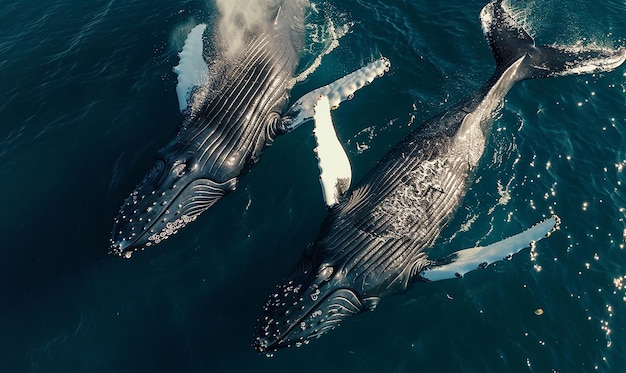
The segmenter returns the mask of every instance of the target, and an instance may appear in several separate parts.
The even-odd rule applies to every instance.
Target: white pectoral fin
[[[345,193],[349,187],[351,182],[351,166],[347,155],[342,145],[337,137],[330,113],[331,109],[329,98],[325,96],[320,96],[314,106],[314,120],[315,126],[313,131],[316,139],[317,145],[314,151],[318,161],[318,165],[320,172],[319,177],[324,199],[327,206],[331,207],[339,202],[339,197]]]
[[[172,69],[178,76],[178,83],[176,88],[179,104],[179,108],[181,112],[185,111],[188,107],[194,88],[205,84],[208,78],[209,72],[206,61],[203,56],[203,34],[207,26],[206,24],[201,24],[196,26],[191,30],[186,39],[182,50],[179,54],[179,64]]]
[[[444,258],[434,261],[433,265],[420,273],[421,278],[428,281],[434,281],[460,277],[473,270],[484,268],[494,262],[505,259],[515,254],[523,249],[531,246],[536,242],[550,235],[554,230],[558,229],[560,221],[556,215],[520,233],[484,247],[478,247],[461,250],[453,253]]]
[[[285,132],[288,132],[298,127],[302,124],[312,119],[314,115],[314,108],[320,96],[324,96],[328,97],[331,109],[337,108],[341,102],[352,98],[355,92],[371,82],[378,77],[383,76],[389,69],[391,65],[387,58],[383,57],[327,85],[314,90],[304,95],[291,106],[284,117]]]

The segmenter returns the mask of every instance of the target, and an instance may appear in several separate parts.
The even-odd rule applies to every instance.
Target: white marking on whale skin
[[[449,187],[447,180],[451,179],[447,176],[454,172],[451,168],[456,159],[448,157],[422,161],[418,166],[406,172],[406,181],[400,183],[373,208],[371,215],[374,220],[389,220],[387,229],[376,234],[385,239],[401,239],[405,237],[410,237],[415,240],[422,240],[431,235],[434,228],[438,237],[440,231],[438,227],[433,228],[428,222],[430,207],[437,202]],[[393,215],[393,219],[388,218]]]
[[[337,108],[339,104],[347,99],[351,99],[356,91],[369,84],[375,79],[382,76],[389,71],[391,64],[387,58],[383,57],[327,85],[314,90],[306,94],[296,101],[287,111],[288,115],[294,115],[285,122],[287,131],[293,130],[302,124],[312,119],[315,113],[314,108],[320,96],[327,96],[331,109]]]
[[[331,207],[339,202],[339,197],[346,192],[350,185],[351,181],[351,168],[349,160],[342,145],[338,139],[336,134],[330,113],[331,109],[329,99],[325,96],[321,96],[318,100],[315,106],[315,113],[314,118],[315,126],[313,131],[317,142],[317,146],[314,151],[318,160],[318,165],[320,172],[319,177],[324,199],[327,206]]]
[[[206,24],[201,24],[196,26],[191,30],[186,39],[182,50],[179,54],[180,62],[172,69],[178,76],[178,83],[176,88],[179,104],[179,108],[181,112],[185,111],[188,107],[193,89],[195,87],[201,86],[205,85],[208,80],[209,72],[206,62],[203,57],[203,34],[207,26]]]

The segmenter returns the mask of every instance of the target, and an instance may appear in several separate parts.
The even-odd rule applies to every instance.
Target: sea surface
[[[108,254],[111,227],[121,203],[152,165],[157,150],[175,136],[182,119],[177,103],[175,66],[187,31],[201,21],[213,26],[220,16],[211,0],[3,1],[0,19],[0,372],[626,372],[626,67],[610,73],[527,81],[518,84],[509,92],[466,200],[432,252],[441,254],[506,238],[555,213],[563,220],[560,231],[507,261],[458,279],[416,285],[406,292],[383,300],[375,311],[350,318],[337,329],[303,347],[279,351],[270,359],[251,348],[254,324],[268,295],[315,238],[326,211],[321,197],[311,124],[277,139],[234,191],[174,237],[127,260]],[[392,70],[361,91],[332,114],[351,161],[355,183],[400,139],[423,122],[476,90],[494,71],[493,57],[481,31],[479,13],[485,1],[357,0],[315,1],[307,27],[310,47],[329,35],[329,22],[347,31],[310,76],[293,89],[292,98],[338,78],[383,55],[391,60]],[[538,44],[626,46],[626,3],[622,0],[510,0],[509,8],[536,38]],[[312,54],[303,52],[303,68],[311,64]]]

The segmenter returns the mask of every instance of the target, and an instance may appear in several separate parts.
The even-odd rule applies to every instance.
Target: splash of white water
[[[216,4],[220,13],[220,17],[217,29],[217,35],[221,41],[226,53],[231,54],[237,52],[245,43],[248,35],[253,35],[266,30],[274,24],[270,21],[277,13],[282,2],[281,0],[216,0]]]

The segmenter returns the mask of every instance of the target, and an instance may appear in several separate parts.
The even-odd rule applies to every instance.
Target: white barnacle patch
[[[154,233],[148,237],[149,243],[157,244],[175,234],[183,227],[187,224],[195,219],[195,217],[191,217],[187,215],[182,215],[181,217],[171,222],[168,222],[162,230],[158,233]]]
[[[313,301],[317,301],[318,297],[320,293],[320,291],[319,289],[315,289],[311,294],[310,296]]]

